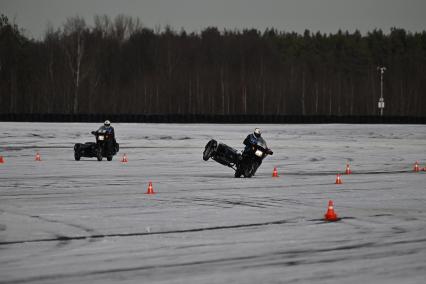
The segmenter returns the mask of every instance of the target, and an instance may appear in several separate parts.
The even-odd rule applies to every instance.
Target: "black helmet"
[[[255,128],[254,132],[254,136],[258,138],[261,136],[261,132],[259,128]]]
[[[107,120],[104,122],[104,126],[109,127],[110,126],[110,122],[111,121]]]

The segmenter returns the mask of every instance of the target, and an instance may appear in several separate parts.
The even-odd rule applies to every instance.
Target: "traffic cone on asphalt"
[[[35,157],[35,161],[41,161],[41,157],[39,153],[40,152],[37,152]]]
[[[146,194],[155,194],[154,189],[153,191],[153,186],[151,181],[149,181],[149,183]]]
[[[121,161],[123,163],[127,163],[128,161],[127,155],[125,154],[124,154]]]
[[[418,163],[418,161],[416,161],[414,165],[414,169],[413,167],[414,172],[419,172],[420,171]]]
[[[0,164],[6,163],[5,162],[5,161],[3,157],[4,156],[0,156]]]
[[[328,209],[324,217],[326,221],[332,221],[330,222],[336,221],[340,220],[339,219],[337,215],[334,210],[334,204],[332,200],[329,200],[328,207]]]
[[[348,175],[352,173],[352,172],[350,168],[349,163],[346,164],[345,174]]]
[[[274,167],[272,175],[272,177],[278,177],[278,172],[276,167]]]
[[[337,174],[336,179],[335,185],[336,184],[342,184],[343,183],[341,179],[341,174]]]

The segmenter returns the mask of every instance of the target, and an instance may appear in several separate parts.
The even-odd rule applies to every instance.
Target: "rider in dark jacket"
[[[105,131],[105,133],[112,136],[115,142],[115,135],[114,128],[110,125],[110,121],[108,120],[106,120],[102,126],[97,130],[98,132]]]
[[[113,138],[108,141],[112,141],[107,144],[110,152],[111,150],[112,152],[113,147],[116,147],[117,142],[116,144],[115,133],[114,128],[110,125],[110,121],[108,120],[107,119],[104,123],[96,132],[105,132],[105,134],[112,136],[112,137]],[[94,133],[95,133],[95,131],[91,132]]]
[[[250,149],[250,147],[257,144],[257,139],[261,137],[261,132],[259,128],[255,128],[254,132],[253,133],[248,135],[243,142],[243,143],[246,147],[245,146],[244,152],[245,152]],[[270,149],[266,149],[268,152],[268,154],[272,155],[273,153]]]

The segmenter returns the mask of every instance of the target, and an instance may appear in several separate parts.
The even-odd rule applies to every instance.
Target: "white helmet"
[[[259,128],[255,128],[254,133],[254,134],[256,137],[260,137],[261,136],[261,132]]]
[[[110,121],[108,120],[107,119],[104,123],[105,126],[110,126]]]

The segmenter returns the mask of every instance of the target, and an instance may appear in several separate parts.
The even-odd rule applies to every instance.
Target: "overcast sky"
[[[294,31],[302,34],[305,29],[327,33],[335,33],[340,29],[352,32],[357,29],[364,33],[379,27],[387,33],[391,27],[399,27],[413,32],[426,30],[426,0],[138,0],[0,0],[0,11],[26,31],[26,35],[37,39],[42,38],[48,23],[52,24],[54,28],[61,27],[67,18],[78,15],[84,17],[89,25],[93,25],[93,15],[107,15],[113,17],[122,14],[139,18],[145,27],[154,28],[158,26],[162,27],[169,25],[176,30],[183,28],[188,32],[198,32],[209,26],[214,26],[220,29],[231,29],[256,28],[262,31],[266,28],[271,27],[284,31]]]

